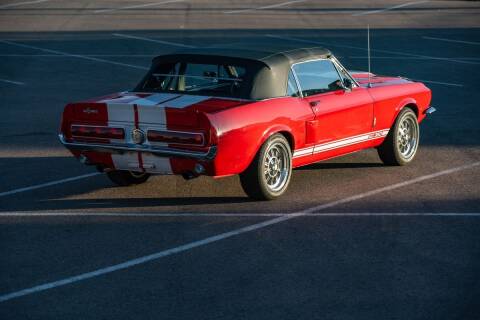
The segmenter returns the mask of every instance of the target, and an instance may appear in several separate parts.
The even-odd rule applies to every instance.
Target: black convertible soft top
[[[250,91],[245,98],[256,100],[285,96],[287,89],[288,74],[290,70],[291,65],[296,63],[323,58],[328,58],[332,55],[329,50],[319,47],[311,47],[309,48],[298,48],[286,50],[260,49],[215,48],[189,49],[185,49],[171,54],[161,55],[154,58],[150,72],[154,72],[158,64],[183,61],[187,62],[219,64],[223,63],[228,64],[239,64],[245,66],[251,70],[251,78],[248,80],[252,82]]]

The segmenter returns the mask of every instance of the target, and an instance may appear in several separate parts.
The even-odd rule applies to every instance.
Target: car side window
[[[323,60],[318,60],[295,64],[293,68],[298,79],[302,92],[303,96],[310,96],[316,94],[339,90],[343,88],[341,79],[334,65],[330,60],[322,59]]]
[[[288,77],[287,90],[287,96],[293,97],[297,97],[300,96],[298,86],[292,71],[290,70]]]

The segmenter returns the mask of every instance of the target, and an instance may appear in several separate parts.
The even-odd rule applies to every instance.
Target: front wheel
[[[120,170],[114,170],[109,172],[108,170],[107,175],[110,180],[119,186],[128,186],[136,184],[140,184],[146,182],[150,176],[150,173],[140,172],[136,172]]]
[[[266,141],[262,146],[247,170],[240,175],[240,179],[242,187],[246,194],[253,199],[262,200],[272,200],[282,195],[286,190],[290,182],[292,170],[292,156],[290,146],[288,142],[284,136],[280,134],[275,134]]]
[[[397,165],[395,166],[405,165],[409,163],[413,160],[418,148],[419,143],[420,131],[418,121],[415,113],[409,108],[404,108],[399,114],[393,126],[382,144],[377,149],[379,156],[384,163],[388,165]]]

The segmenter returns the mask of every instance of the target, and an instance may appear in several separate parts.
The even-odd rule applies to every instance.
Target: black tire
[[[119,170],[114,170],[112,171],[108,171],[107,174],[108,178],[114,183],[119,186],[128,186],[132,185],[139,184],[146,182],[150,176],[150,173],[140,172],[135,172]]]
[[[411,162],[414,158],[418,149],[420,134],[420,130],[415,112],[409,108],[404,108],[399,114],[393,126],[382,144],[377,148],[378,154],[383,163],[387,165],[398,166],[402,166]],[[406,123],[408,123],[408,134],[401,134],[404,132]]]
[[[292,155],[289,143],[283,135],[279,134],[275,134],[264,143],[258,152],[250,165],[244,172],[240,174],[240,181],[243,189],[249,197],[258,200],[272,200],[277,198],[285,192],[291,180],[292,168]],[[278,186],[275,178],[278,174]],[[278,156],[272,156],[276,151]]]

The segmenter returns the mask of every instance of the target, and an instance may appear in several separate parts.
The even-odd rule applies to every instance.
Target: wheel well
[[[281,131],[277,133],[284,135],[283,136],[287,139],[287,140],[291,149],[291,150],[293,154],[294,148],[294,139],[291,133],[287,131]]]
[[[413,103],[411,103],[406,105],[405,104],[404,108],[408,108],[412,110],[416,115],[418,119],[419,116],[419,111],[417,105]]]

